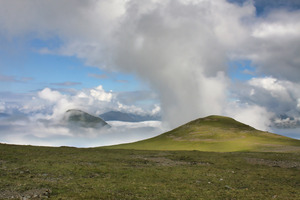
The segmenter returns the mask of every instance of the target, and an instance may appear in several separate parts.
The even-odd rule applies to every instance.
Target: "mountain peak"
[[[203,118],[199,118],[190,122],[184,125],[206,126],[212,126],[224,129],[231,129],[248,130],[256,130],[256,129],[246,124],[239,122],[232,118],[224,116],[215,115],[211,115]]]
[[[64,117],[64,121],[65,121],[73,125],[79,126],[87,128],[96,128],[111,127],[106,122],[99,117],[94,116],[83,111],[78,109],[70,109],[68,110],[67,110]]]

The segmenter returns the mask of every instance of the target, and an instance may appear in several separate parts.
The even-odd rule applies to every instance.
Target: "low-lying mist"
[[[158,135],[166,130],[160,121],[130,122],[108,121],[110,128],[102,127],[104,128],[90,128],[67,124],[54,122],[50,120],[46,120],[30,121],[29,118],[24,117],[12,120],[8,118],[4,120],[0,120],[0,141],[3,143],[28,145],[51,146],[62,146],[85,147],[89,147],[104,146],[132,142],[152,137]]]

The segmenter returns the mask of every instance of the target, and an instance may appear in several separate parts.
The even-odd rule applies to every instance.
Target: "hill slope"
[[[69,124],[73,126],[79,126],[87,128],[96,128],[111,127],[105,121],[98,117],[93,116],[83,111],[75,109],[71,109],[66,111],[65,115],[63,120]]]
[[[300,141],[295,139],[290,138],[267,132],[260,131],[255,129],[254,128],[228,117],[216,116],[208,116],[210,117],[201,118],[190,122],[175,129],[153,138],[133,143],[117,145],[108,147],[106,148],[125,149],[158,150],[189,150],[212,151],[221,152],[244,151],[264,151],[287,152],[291,152],[300,151]]]

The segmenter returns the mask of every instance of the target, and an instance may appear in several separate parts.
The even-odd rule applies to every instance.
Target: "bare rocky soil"
[[[0,191],[0,199],[16,199],[25,200],[34,199],[36,200],[41,199],[45,199],[50,198],[51,190],[51,189],[46,188],[43,188],[39,189],[32,189],[24,192],[8,191]]]

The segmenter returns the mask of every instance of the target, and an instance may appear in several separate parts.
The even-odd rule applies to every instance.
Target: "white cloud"
[[[233,93],[240,101],[240,105],[247,104],[254,106],[258,106],[268,112],[273,113],[272,115],[266,114],[266,115],[272,123],[269,123],[269,126],[275,127],[288,128],[295,128],[299,125],[296,119],[300,118],[300,114],[298,105],[300,96],[300,84],[285,80],[280,80],[273,77],[264,77],[262,78],[253,78],[244,84],[236,85]],[[257,119],[261,119],[258,116]]]
[[[287,88],[285,86],[287,82],[288,81],[280,81],[272,77],[266,77],[262,78],[253,78],[249,81],[249,85],[252,86],[265,89],[266,91],[270,92],[271,96],[275,98],[281,99],[287,101],[291,101],[291,98]]]
[[[300,30],[300,27],[297,23],[295,27],[295,24],[283,24],[273,23],[275,24],[267,23],[262,23],[264,24],[260,24],[253,32],[252,35],[253,37],[262,38],[278,37],[291,37],[296,36],[299,34]]]
[[[132,142],[156,136],[165,130],[160,122],[141,122],[135,123],[117,122],[109,122],[113,127],[106,130],[101,130],[89,128],[83,128],[77,127],[76,129],[61,125],[61,124],[51,122],[47,123],[36,121],[27,121],[22,123],[21,121],[7,122],[0,121],[0,138],[1,142],[13,144],[24,144],[50,146],[63,146],[88,147],[92,147],[110,145]]]
[[[117,110],[124,112],[134,113],[141,114],[145,114],[145,111],[141,108],[134,105],[125,105],[119,102],[117,102]]]
[[[151,121],[135,122],[130,122],[114,121],[108,121],[108,123],[112,126],[116,128],[118,127],[125,128],[123,127],[132,128],[137,128],[148,127],[152,127],[157,128],[162,126],[162,122],[158,121]]]
[[[242,104],[238,102],[232,102],[227,108],[225,112],[225,114],[241,122],[249,125],[257,129],[266,131],[270,130],[271,120],[270,120],[274,115],[275,114],[267,110],[267,109],[263,107],[255,105],[243,104]]]
[[[62,95],[57,91],[53,91],[49,89],[45,89],[40,92],[39,91],[39,95],[42,99],[51,100],[52,105],[50,105],[52,108],[52,112],[49,118],[60,120],[66,111],[70,109],[79,109],[96,114],[102,113],[106,108],[107,110],[108,105],[113,104],[112,102],[113,96],[112,92],[106,92],[101,85],[97,87],[92,89],[86,89],[78,92],[73,95]]]
[[[280,80],[272,77],[265,77],[263,78],[254,78],[252,79],[248,82],[251,88],[256,91],[256,94],[252,94],[253,98],[256,98],[261,97],[264,95],[269,95],[266,100],[273,100],[279,104],[285,104],[291,106],[291,109],[295,109],[297,104],[298,99],[300,98],[300,94],[299,90],[300,88],[300,84],[289,81],[284,80]],[[268,108],[277,110],[276,109],[277,106],[271,105],[273,106]],[[284,113],[288,112],[288,110],[283,110],[282,113]],[[255,103],[260,104],[264,102],[259,102],[259,98],[258,101]],[[268,107],[268,105],[264,105],[262,106]]]
[[[153,109],[151,110],[151,114],[154,115],[160,114],[161,110],[161,107],[159,105],[155,104]],[[299,103],[300,105],[300,100]]]
[[[112,93],[108,93],[104,91],[103,87],[101,85],[95,88],[96,89],[91,89],[90,92],[91,96],[100,101],[107,101],[107,102],[111,101],[112,97]]]
[[[0,12],[0,24],[1,34],[12,38],[25,36],[36,37],[43,39],[57,37],[62,41],[58,49],[52,49],[42,48],[44,53],[54,53],[62,55],[75,56],[82,59],[89,65],[108,70],[120,70],[124,72],[136,74],[149,85],[158,95],[160,102],[160,108],[164,119],[173,127],[193,119],[211,114],[219,114],[232,112],[233,115],[258,127],[266,128],[273,113],[277,115],[283,113],[294,116],[299,116],[300,34],[300,14],[299,10],[290,11],[286,10],[270,10],[264,17],[256,17],[253,1],[248,1],[242,5],[232,4],[224,0],[175,0],[151,1],[132,0],[120,1],[116,0],[108,1],[79,0],[47,1],[37,3],[33,0],[19,1],[1,1]],[[24,110],[47,110],[48,117],[55,118],[62,114],[64,110],[75,106],[98,114],[105,109],[112,108],[128,110],[135,112],[142,112],[138,105],[130,105],[124,101],[134,101],[130,98],[118,99],[121,95],[105,91],[100,87],[82,91],[70,96],[48,89],[41,91],[38,98],[24,106]],[[256,68],[257,75],[268,76],[263,78],[254,78],[248,82],[237,85],[231,84],[227,73],[228,62],[236,59],[249,59]],[[239,99],[241,103],[231,108],[228,92],[233,93],[235,99]],[[248,114],[251,118],[247,119]]]
[[[299,21],[300,15],[299,9],[291,12],[282,10],[276,10],[271,12],[263,18],[259,18],[255,20],[252,29],[251,37],[244,48],[245,57],[249,58],[258,69],[259,72],[278,78],[291,81],[298,82],[299,80],[298,74],[300,73],[300,67],[299,69],[300,60],[298,54],[300,50],[300,25]]]
[[[139,92],[140,98],[134,99],[128,99],[125,101],[121,99],[128,94],[122,92],[123,96],[111,91],[105,91],[101,85],[94,88],[79,90],[75,90],[71,93],[67,93],[63,94],[57,90],[46,88],[36,93],[31,93],[31,98],[27,98],[27,96],[20,96],[18,97],[20,101],[15,103],[13,109],[15,109],[14,113],[23,113],[32,117],[30,118],[36,120],[43,119],[60,121],[67,110],[72,109],[80,109],[95,115],[99,115],[105,112],[113,110],[117,110],[130,113],[143,114],[149,114],[153,113],[157,114],[161,111],[159,105],[151,105],[139,103],[139,106],[132,104],[151,99],[151,94],[149,97],[147,92]],[[7,105],[6,101],[0,102],[0,111],[7,113],[12,113],[11,108]],[[146,94],[146,98],[140,96]],[[130,95],[133,92],[129,92]]]
[[[0,101],[0,112],[1,112],[5,111],[6,105],[5,107],[5,102]]]
[[[48,100],[48,101],[52,102],[56,102],[64,97],[63,96],[63,95],[56,91],[54,91],[49,88],[46,88],[44,89],[38,93],[38,96],[42,99]]]
[[[0,119],[0,141],[15,144],[47,145],[54,146],[59,146],[64,145],[84,147],[110,145],[140,140],[155,136],[166,130],[160,121],[154,121],[133,123],[121,122],[108,122],[113,128],[100,130],[98,129],[78,127],[75,128],[65,124],[63,117],[68,109],[80,109],[96,116],[110,110],[121,110],[125,112],[140,113],[145,114],[155,112],[159,112],[159,107],[157,104],[154,108],[147,110],[137,106],[121,104],[117,99],[118,95],[104,90],[102,86],[90,89],[86,89],[70,94],[64,94],[52,89],[46,88],[35,94],[29,99],[24,99],[17,104],[15,113],[11,113],[10,116]],[[8,113],[6,103],[1,103],[0,106],[3,105],[3,112]]]

